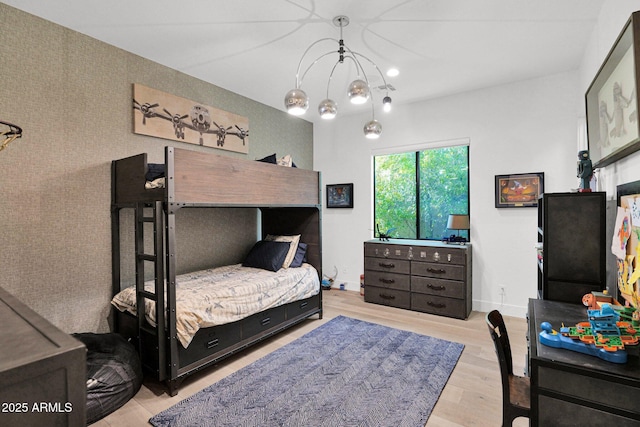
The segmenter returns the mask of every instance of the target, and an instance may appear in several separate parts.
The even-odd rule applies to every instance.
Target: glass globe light
[[[347,94],[350,99],[351,103],[356,104],[363,104],[369,99],[370,93],[368,84],[364,80],[356,79],[349,85]]]
[[[297,88],[289,91],[286,95],[284,100],[286,109],[288,113],[294,115],[298,116],[304,114],[307,110],[309,106],[309,98],[303,90]]]
[[[364,133],[366,138],[371,139],[377,139],[380,135],[382,131],[382,127],[381,125],[377,120],[373,119],[365,124],[364,129]]]
[[[336,102],[330,99],[325,99],[321,101],[318,107],[318,111],[321,118],[329,120],[334,118],[337,114],[337,106]]]
[[[392,101],[390,97],[389,96],[385,96],[383,99],[383,109],[386,113],[387,112],[391,111],[391,103]]]

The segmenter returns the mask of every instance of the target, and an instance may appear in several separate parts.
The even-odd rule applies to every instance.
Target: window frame
[[[396,239],[406,240],[441,241],[442,237],[438,239],[420,238],[420,211],[421,207],[420,200],[420,157],[419,152],[435,149],[465,146],[467,147],[467,210],[466,214],[469,215],[471,208],[470,185],[470,165],[471,147],[469,138],[459,139],[420,144],[391,147],[376,149],[371,151],[371,188],[372,202],[371,206],[372,210],[373,234],[375,236],[377,232],[376,227],[376,181],[375,160],[376,156],[392,155],[397,154],[415,153],[415,165],[416,201],[416,238],[400,237]],[[471,231],[469,229],[467,241],[470,241]],[[464,214],[466,212],[449,212],[452,213],[460,213]]]

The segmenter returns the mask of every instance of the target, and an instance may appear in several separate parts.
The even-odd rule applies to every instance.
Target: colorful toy
[[[613,297],[609,294],[607,290],[602,291],[604,292],[592,292],[583,296],[582,300],[582,304],[591,309],[599,309],[603,303],[615,304]]]
[[[580,322],[574,327],[568,327],[562,326],[559,333],[553,329],[549,322],[540,323],[542,331],[538,334],[540,343],[555,348],[561,348],[598,357],[606,361],[614,363],[626,363],[627,359],[626,347],[638,345],[640,333],[630,322],[620,321],[621,314],[610,304],[604,303],[600,309],[587,309],[588,322]]]

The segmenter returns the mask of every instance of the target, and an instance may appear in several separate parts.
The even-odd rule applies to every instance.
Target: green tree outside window
[[[390,234],[393,238],[439,240],[453,232],[446,229],[448,215],[452,213],[461,214],[469,214],[468,145],[428,149],[420,151],[374,156],[374,225],[382,232],[393,229]],[[468,239],[468,232],[463,230],[460,234]]]

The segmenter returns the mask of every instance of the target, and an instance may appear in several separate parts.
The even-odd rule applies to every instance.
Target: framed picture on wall
[[[327,208],[353,208],[353,186],[352,182],[347,184],[332,184],[326,186],[326,202]]]
[[[638,71],[640,59],[633,51],[638,49],[640,34],[640,12],[634,12],[622,31],[585,94],[587,130],[589,152],[594,168],[606,166],[640,149],[640,126],[638,112]]]
[[[544,192],[544,172],[528,173],[521,174],[499,175],[495,175],[495,208],[538,207],[538,197]]]

